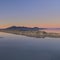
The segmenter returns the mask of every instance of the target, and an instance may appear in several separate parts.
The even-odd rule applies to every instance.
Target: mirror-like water
[[[4,37],[2,38],[0,38],[0,60],[60,60],[60,38],[43,38],[45,39],[41,38],[35,38],[31,37],[33,38],[29,37],[23,36],[11,34],[5,33],[0,32],[0,37]]]
[[[41,30],[44,31],[54,33],[60,33],[60,30]]]

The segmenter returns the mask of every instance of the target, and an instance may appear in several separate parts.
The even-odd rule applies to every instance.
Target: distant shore
[[[49,37],[56,38],[60,38],[60,33],[50,33],[43,31],[26,31],[14,30],[8,30],[2,29],[4,30],[0,30],[0,32],[11,33],[11,34],[22,35],[30,37],[42,38]]]

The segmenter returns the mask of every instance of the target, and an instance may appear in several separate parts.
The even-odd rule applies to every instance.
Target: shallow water
[[[0,38],[0,60],[60,60],[60,38],[43,38],[45,39],[41,38],[37,38],[29,37],[18,35],[11,34],[5,33],[0,32],[0,37],[2,37],[4,38]]]
[[[60,30],[41,30],[44,31],[54,33],[60,33]]]

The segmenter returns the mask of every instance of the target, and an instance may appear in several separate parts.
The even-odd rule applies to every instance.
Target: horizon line
[[[36,27],[38,28],[42,28],[53,29],[59,29],[60,27]],[[20,26],[13,25],[11,26],[5,27],[1,27],[0,29],[5,28],[14,27],[12,26],[19,27],[28,27],[28,26]],[[31,27],[29,26],[30,27],[28,28],[33,28],[37,26]]]

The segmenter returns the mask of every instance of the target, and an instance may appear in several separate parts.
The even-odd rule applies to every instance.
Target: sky
[[[0,28],[4,28],[7,27],[14,25],[13,26],[17,25],[15,26],[20,26],[35,27],[49,27],[47,28],[56,27],[60,27],[60,0],[0,0]]]

